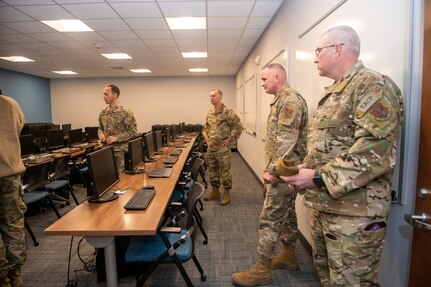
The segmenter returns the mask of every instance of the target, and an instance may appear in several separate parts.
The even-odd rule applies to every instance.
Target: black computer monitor
[[[51,150],[60,148],[64,147],[64,135],[62,130],[48,130],[47,133],[47,138],[46,149]]]
[[[109,146],[93,152],[87,155],[87,159],[88,169],[90,175],[91,181],[90,185],[93,193],[88,199],[88,201],[93,202],[100,203],[110,201],[118,198],[118,194],[113,193],[108,197],[101,197],[106,193],[117,183],[119,182],[119,177],[117,169],[116,164],[113,148]]]
[[[98,141],[98,127],[85,127],[86,137],[87,141]]]
[[[174,124],[172,124],[171,127],[171,137],[172,141],[175,141],[178,136],[178,126]]]
[[[179,134],[182,134],[186,132],[186,128],[185,130],[186,125],[185,122],[180,122],[178,126],[179,126]]]
[[[153,157],[153,156],[155,152],[154,144],[153,133],[151,132],[147,132],[143,137],[145,149],[146,160],[150,161],[155,159]]]
[[[71,145],[78,144],[83,142],[83,137],[82,130],[81,128],[79,129],[74,129],[69,131],[69,136],[68,141],[69,145]]]
[[[50,129],[53,130],[60,130],[61,128],[59,124],[51,124],[51,125]]]
[[[34,139],[37,140],[42,138],[46,138],[47,125],[44,123],[30,123],[28,126],[28,133],[33,135]]]
[[[171,131],[170,127],[166,127],[168,128],[164,128],[162,132],[162,138],[163,146],[169,146],[173,145],[171,143]]]
[[[128,152],[127,150],[124,154],[125,168],[125,173],[130,174],[134,174],[143,173],[144,171],[145,170],[139,168],[141,164],[142,164],[144,160],[143,151],[142,137],[140,137],[129,141],[128,146]]]
[[[64,135],[68,135],[68,134],[71,129],[71,124],[62,124],[61,127],[62,131],[63,129]]]
[[[34,142],[34,138],[32,134],[28,134],[26,135],[22,135],[19,137],[21,153],[21,157],[25,157],[31,155],[35,153]]]
[[[162,131],[160,130],[158,130],[154,132],[155,151],[156,153],[159,152],[159,153],[163,152],[162,149],[163,144],[162,141]]]

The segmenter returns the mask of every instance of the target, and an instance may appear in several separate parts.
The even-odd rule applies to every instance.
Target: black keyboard
[[[163,161],[163,163],[168,164],[174,164],[178,161],[178,157],[174,156],[170,156],[166,158]]]
[[[152,170],[151,171],[148,175],[149,177],[158,178],[168,178],[171,176],[173,169],[174,168],[166,167],[157,167]]]
[[[154,196],[156,191],[153,189],[140,189],[142,190],[137,190],[135,193],[123,207],[127,210],[145,210],[151,201]]]
[[[175,150],[171,151],[169,155],[172,156],[179,156],[182,152],[182,150],[180,149]]]
[[[178,148],[186,148],[187,146],[187,144],[183,144],[185,143],[181,144],[176,144],[175,147]]]

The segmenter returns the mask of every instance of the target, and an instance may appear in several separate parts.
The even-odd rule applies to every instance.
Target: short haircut
[[[222,97],[223,95],[223,94],[221,90],[219,89],[214,89],[210,91],[213,92],[214,91],[220,94]]]
[[[120,90],[118,86],[110,84],[110,85],[107,86],[110,87],[112,92],[116,94],[117,94],[117,96],[118,98],[120,94]]]
[[[351,51],[357,56],[359,56],[360,52],[360,39],[358,35],[354,29],[349,26],[336,26],[326,31],[322,36],[327,35],[328,40],[332,42],[328,44],[333,44],[342,43]]]

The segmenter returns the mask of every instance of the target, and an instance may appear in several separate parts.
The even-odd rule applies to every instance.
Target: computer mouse
[[[142,188],[144,189],[155,189],[155,187],[151,185],[147,185]]]

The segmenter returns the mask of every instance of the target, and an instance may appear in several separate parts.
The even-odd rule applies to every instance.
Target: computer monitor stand
[[[87,198],[88,201],[94,203],[102,203],[112,201],[118,198],[119,196],[118,194],[108,191],[100,197],[94,195]]]

